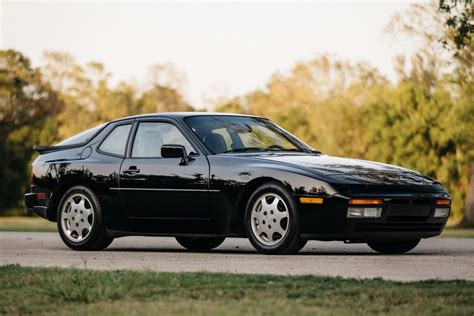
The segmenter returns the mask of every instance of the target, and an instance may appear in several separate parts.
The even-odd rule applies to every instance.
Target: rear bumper
[[[48,219],[47,214],[47,206],[41,204],[45,203],[40,199],[38,199],[37,193],[26,193],[24,196],[24,201],[26,209],[41,217],[45,219]]]

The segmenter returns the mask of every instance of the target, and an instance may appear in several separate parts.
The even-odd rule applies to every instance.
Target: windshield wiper
[[[265,151],[266,149],[259,147],[248,147],[246,148],[238,148],[232,149],[222,152],[223,153],[240,152],[250,152],[261,151]]]
[[[316,154],[321,154],[321,152],[309,149],[299,148],[293,148],[289,149],[283,148],[272,148],[252,147],[249,147],[245,148],[238,148],[232,149],[222,152],[223,153],[247,152],[261,152],[265,151],[282,152],[288,151],[293,152],[302,152]]]
[[[285,149],[284,151],[298,152],[302,152],[316,154],[320,154],[318,155],[322,154],[322,152],[310,149],[300,148],[294,148],[290,149]]]

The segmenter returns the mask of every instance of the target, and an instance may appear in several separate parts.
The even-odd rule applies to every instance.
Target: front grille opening
[[[435,201],[436,200],[428,199],[391,199],[388,204],[407,205],[411,204],[416,205],[429,205],[434,203]]]
[[[392,222],[425,222],[428,220],[428,216],[388,216],[387,219],[387,221]]]
[[[355,232],[440,232],[443,226],[443,223],[415,223],[357,223],[355,228]]]

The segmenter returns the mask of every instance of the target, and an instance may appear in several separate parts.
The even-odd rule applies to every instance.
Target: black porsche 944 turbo
[[[420,173],[395,166],[369,161],[332,157],[314,150],[299,139],[267,119],[256,116],[189,112],[185,113],[160,113],[121,118],[85,131],[52,146],[35,146],[40,154],[33,164],[31,191],[25,195],[26,207],[38,215],[57,224],[60,235],[65,244],[75,250],[103,250],[117,237],[132,235],[151,236],[173,236],[185,248],[193,250],[209,250],[220,245],[226,237],[247,237],[258,252],[269,254],[289,254],[298,252],[309,240],[338,240],[353,243],[365,243],[380,253],[403,253],[415,248],[421,239],[439,235],[446,224],[450,211],[450,197],[439,182]]]

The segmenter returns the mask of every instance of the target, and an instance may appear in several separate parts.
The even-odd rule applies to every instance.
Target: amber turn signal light
[[[307,204],[323,204],[323,198],[318,198],[304,197],[300,197],[300,203]]]
[[[383,204],[383,201],[379,199],[353,199],[349,200],[349,202],[350,205],[378,205]]]
[[[450,205],[450,200],[437,200],[436,203],[436,205]]]

